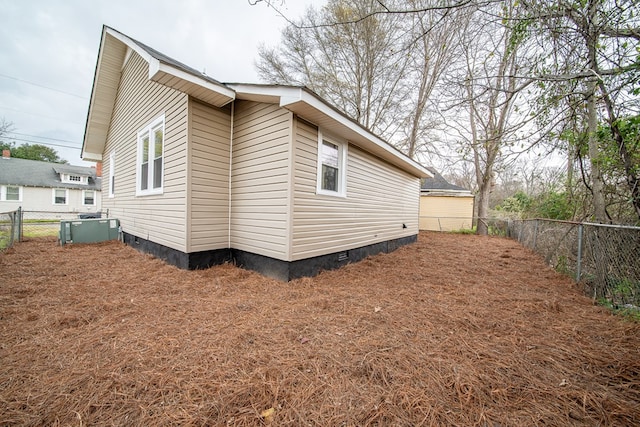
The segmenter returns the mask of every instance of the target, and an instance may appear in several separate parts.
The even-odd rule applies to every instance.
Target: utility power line
[[[81,125],[85,126],[85,123],[83,123],[72,121],[65,119],[57,117],[54,117],[36,113],[24,111],[21,110],[8,107],[0,106],[0,109],[2,109],[16,112],[35,116],[45,118],[50,120],[61,121],[74,124]]]
[[[42,84],[36,83],[15,77],[0,73],[0,76],[9,79],[32,85],[46,89],[64,94],[86,100],[88,99],[88,97],[69,92],[62,90],[50,87]]]
[[[81,150],[81,148],[79,147],[74,147],[65,145],[57,144],[46,142],[33,140],[29,139],[19,138],[11,138],[11,140],[25,142],[37,144],[46,146],[50,146],[63,148],[77,150]]]
[[[62,139],[47,137],[40,136],[27,134],[12,131],[8,131],[5,133],[9,134],[20,135],[18,136],[36,138],[49,140],[63,142],[67,142],[78,145],[79,143],[76,141],[74,141]]]

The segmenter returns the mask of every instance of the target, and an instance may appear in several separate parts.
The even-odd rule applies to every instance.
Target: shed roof
[[[470,190],[464,188],[450,183],[433,167],[427,167],[427,170],[432,173],[433,177],[423,179],[421,185],[421,191],[424,192],[434,191],[445,192],[459,192],[470,193]]]
[[[101,178],[96,177],[96,170],[89,167],[75,166],[39,161],[16,158],[0,158],[0,184],[9,185],[37,187],[56,188],[90,189],[99,191],[101,188]],[[89,185],[72,183],[61,182],[60,173],[76,174],[89,177],[88,181]]]

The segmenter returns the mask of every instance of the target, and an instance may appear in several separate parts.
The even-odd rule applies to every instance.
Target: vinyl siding
[[[448,231],[463,229],[469,229],[472,227],[473,207],[474,197],[470,196],[424,195],[420,197],[420,221],[419,226],[420,230],[425,230]]]
[[[104,151],[103,180],[103,209],[109,209],[111,217],[120,219],[123,231],[181,251],[186,251],[186,203],[187,129],[188,95],[148,80],[148,64],[139,56],[132,52],[123,68]],[[136,177],[137,133],[151,122],[163,114],[165,115],[165,127],[163,183],[163,195],[136,196]],[[110,154],[114,149],[116,153],[115,166],[115,198],[108,197],[109,170]]]
[[[418,231],[419,199],[419,179],[377,158],[353,145],[348,145],[346,197],[335,197],[316,194],[317,145],[317,128],[298,120],[296,124],[296,136],[294,148],[295,164],[291,261],[355,248],[393,239],[415,235]]]
[[[193,252],[216,249],[227,248],[229,237],[229,165],[231,126],[229,109],[221,109],[205,105],[192,99],[189,104],[190,141],[189,148],[189,240],[189,252]]]
[[[31,211],[54,212],[68,213],[73,212],[81,213],[94,212],[101,210],[101,191],[95,191],[95,200],[96,204],[92,206],[83,205],[83,190],[79,189],[66,189],[68,197],[67,204],[63,205],[53,204],[53,188],[45,187],[38,187],[20,186],[22,189],[22,201],[0,201],[0,212],[6,212],[15,210],[22,206],[22,211]]]
[[[289,223],[291,156],[291,132],[292,114],[276,105],[245,101],[237,101],[235,107],[233,137],[231,224],[231,247],[242,250],[282,260],[289,260]]]

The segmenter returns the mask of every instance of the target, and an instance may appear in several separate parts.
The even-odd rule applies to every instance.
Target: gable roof
[[[101,178],[96,177],[96,170],[89,167],[76,166],[16,158],[0,158],[0,184],[33,187],[62,188],[101,190]],[[60,173],[88,176],[88,185],[72,183],[61,182],[60,177]]]
[[[432,173],[433,177],[423,179],[421,185],[421,192],[431,192],[435,191],[442,192],[469,193],[470,195],[470,190],[464,188],[450,183],[439,173],[432,167],[427,167],[428,171]]]
[[[328,129],[352,143],[417,177],[431,177],[431,173],[416,161],[408,157],[391,145],[338,110],[307,88],[294,86],[230,83],[224,84],[129,37],[104,25],[94,79],[82,150],[82,158],[88,160],[101,161],[119,81],[122,65],[128,52],[133,50],[149,63],[149,79],[156,82],[186,93],[193,97],[215,106],[220,107],[237,99],[242,99],[273,103],[287,109],[322,128]]]
[[[149,79],[156,82],[186,93],[212,105],[220,107],[232,101],[235,97],[234,92],[226,86],[207,76],[107,26],[103,26],[102,34],[90,100],[81,155],[84,160],[102,161],[102,149],[105,143],[121,75],[121,69],[128,52],[134,51],[142,57],[149,65]]]

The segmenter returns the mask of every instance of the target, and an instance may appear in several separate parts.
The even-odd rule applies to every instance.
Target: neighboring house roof
[[[0,184],[5,185],[10,185],[35,187],[85,189],[101,191],[101,178],[96,177],[96,170],[89,167],[76,166],[16,158],[0,158]],[[60,173],[88,176],[88,185],[64,182],[61,182]]]
[[[464,188],[450,183],[439,173],[432,167],[427,167],[428,171],[432,173],[433,177],[429,178],[423,178],[421,185],[421,192],[426,193],[432,192],[447,193],[466,193],[470,194],[470,190]]]
[[[89,160],[101,161],[121,71],[121,66],[129,49],[134,50],[149,63],[149,79],[181,91],[210,104],[220,107],[236,99],[275,103],[288,110],[321,127],[329,129],[361,148],[418,177],[430,177],[431,173],[417,162],[406,156],[394,147],[348,117],[307,88],[292,86],[247,84],[235,83],[223,84],[109,27],[104,25],[95,74],[83,144],[82,157]]]

